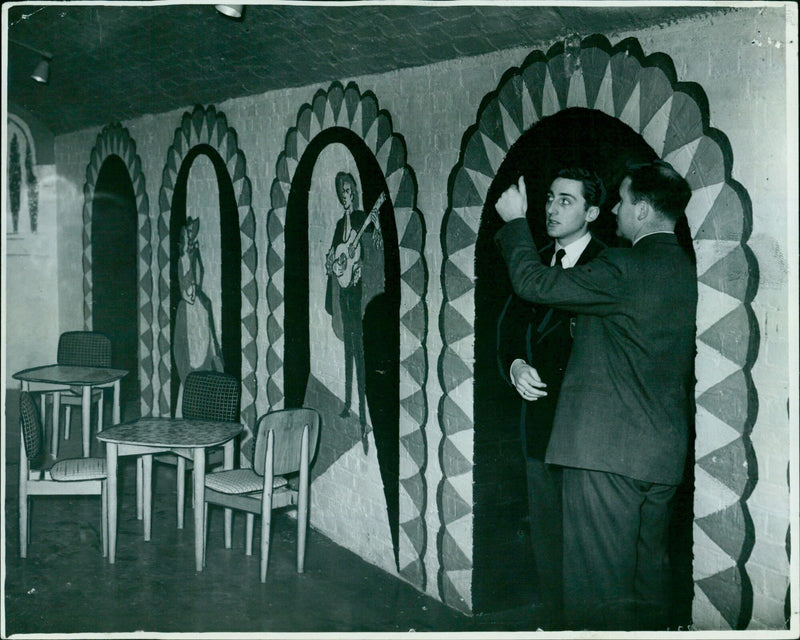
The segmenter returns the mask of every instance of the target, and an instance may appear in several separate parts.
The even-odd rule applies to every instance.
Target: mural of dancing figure
[[[350,173],[338,172],[335,178],[336,193],[343,210],[342,216],[336,223],[331,246],[326,256],[326,272],[328,279],[326,294],[326,310],[333,318],[334,331],[344,344],[345,370],[345,392],[344,407],[340,417],[346,418],[350,417],[354,364],[356,372],[356,382],[359,404],[359,417],[362,444],[365,454],[368,450],[365,390],[365,370],[362,321],[365,302],[369,297],[363,286],[362,271],[363,248],[360,240],[368,227],[372,226],[373,243],[377,249],[382,249],[382,239],[378,214],[378,210],[385,198],[384,193],[379,197],[369,214],[354,208],[359,199],[356,181]]]
[[[180,380],[180,388],[177,406],[180,409],[184,382],[188,373],[195,370],[206,370],[223,371],[223,362],[215,328],[211,303],[202,289],[204,269],[198,241],[200,219],[187,217],[185,225],[180,229],[179,246],[178,279],[181,297],[177,307],[172,345],[174,359]]]

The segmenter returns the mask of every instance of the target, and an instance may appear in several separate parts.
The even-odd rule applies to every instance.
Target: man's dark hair
[[[578,181],[582,183],[583,196],[586,202],[586,208],[593,206],[601,207],[606,200],[606,191],[602,179],[594,172],[590,170],[578,167],[568,167],[558,171],[557,178],[561,178]]]
[[[651,162],[631,165],[626,170],[626,177],[630,178],[629,191],[634,204],[644,200],[657,212],[675,222],[683,215],[691,197],[691,188],[685,179],[673,169],[670,164],[660,160],[656,160]]]
[[[341,204],[342,201],[342,189],[345,182],[349,183],[351,187],[352,199],[352,205],[354,209],[358,207],[358,189],[355,180],[351,174],[346,172],[338,172],[335,177],[335,185],[337,196]]]

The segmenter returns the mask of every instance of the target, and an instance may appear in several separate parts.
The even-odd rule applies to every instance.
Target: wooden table
[[[52,452],[56,456],[58,444],[58,423],[60,408],[60,393],[68,390],[72,386],[82,386],[82,440],[84,457],[90,457],[90,431],[91,395],[94,388],[113,387],[113,399],[112,424],[120,423],[120,380],[128,374],[127,370],[102,367],[76,366],[52,364],[28,369],[13,374],[13,378],[21,381],[23,391],[44,391],[53,393],[53,415]]]
[[[203,569],[205,469],[207,448],[224,444],[224,469],[232,469],[234,462],[234,438],[245,429],[240,423],[170,418],[144,417],[106,429],[97,435],[98,439],[106,444],[108,483],[108,556],[110,564],[115,562],[117,519],[117,465],[119,456],[143,456],[143,519],[145,540],[150,540],[152,504],[152,455],[161,452],[172,452],[185,457],[189,451],[193,462],[193,499],[195,534],[195,551],[196,569],[199,573]]]

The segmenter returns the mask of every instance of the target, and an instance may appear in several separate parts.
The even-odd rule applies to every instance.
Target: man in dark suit
[[[498,362],[502,377],[517,390],[522,399],[520,417],[521,434],[526,466],[530,528],[537,575],[537,588],[547,616],[546,626],[559,629],[563,624],[561,472],[559,467],[545,464],[545,453],[550,436],[557,400],[572,345],[572,327],[575,314],[540,305],[532,305],[511,293],[498,322]],[[589,223],[597,218],[606,196],[602,181],[594,172],[578,168],[568,168],[559,171],[549,190],[545,209],[547,234],[553,241],[545,246],[540,254],[544,264],[566,268],[584,264],[598,255],[606,247],[589,232]]]
[[[619,190],[620,202],[614,207],[619,235],[633,242],[631,248],[608,249],[586,265],[567,270],[544,266],[532,241],[525,217],[528,202],[523,178],[506,190],[495,205],[505,224],[496,236],[516,293],[524,299],[578,314],[573,347],[559,398],[545,461],[563,466],[565,616],[570,627],[612,629],[662,629],[667,626],[670,591],[667,546],[670,501],[683,474],[693,402],[697,288],[695,263],[690,249],[681,246],[674,233],[676,222],[684,213],[692,192],[684,179],[667,163],[657,161],[629,168]]]

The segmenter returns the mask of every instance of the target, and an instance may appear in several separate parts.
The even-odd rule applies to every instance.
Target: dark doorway
[[[176,312],[181,297],[178,279],[179,236],[187,218],[186,202],[188,177],[192,164],[200,154],[207,156],[213,165],[217,182],[219,201],[218,221],[203,218],[203,233],[218,240],[220,244],[221,274],[219,283],[205,283],[204,288],[208,289],[219,286],[221,301],[221,317],[217,319],[220,345],[225,372],[241,379],[241,361],[242,357],[241,338],[241,241],[238,208],[231,178],[224,161],[214,148],[206,144],[200,144],[191,149],[184,159],[176,179],[171,205],[170,230],[170,336],[174,335]],[[176,409],[180,380],[174,358],[171,354],[171,410],[174,415]]]
[[[138,369],[138,341],[137,216],[134,189],[126,166],[119,156],[112,155],[105,160],[98,174],[92,206],[91,248],[92,252],[92,304],[93,330],[105,333],[112,341],[113,366],[130,371],[121,383],[121,399],[123,403],[137,399],[139,392]]]
[[[384,278],[384,292],[370,301],[363,314],[363,333],[366,395],[374,434],[396,564],[398,555],[399,525],[399,345],[400,267],[398,240],[391,201],[387,199],[380,209],[380,219],[383,238]],[[287,205],[285,264],[285,338],[284,371],[285,407],[295,407],[303,405],[310,374],[308,263],[308,196],[314,167],[319,155],[328,144],[339,143],[345,145],[355,160],[361,185],[363,203],[373,203],[381,192],[388,192],[384,177],[377,160],[362,139],[349,129],[334,127],[323,131],[309,144],[295,172]]]
[[[627,163],[654,159],[656,154],[637,133],[620,121],[601,112],[582,108],[571,108],[543,119],[526,132],[510,149],[488,192],[475,249],[475,379],[474,494],[475,504],[473,597],[476,612],[507,609],[526,604],[536,589],[531,571],[520,571],[520,566],[532,563],[523,454],[520,439],[520,397],[500,376],[497,360],[497,322],[511,289],[505,265],[494,244],[494,236],[502,223],[493,206],[500,194],[522,174],[526,179],[529,206],[528,219],[537,246],[546,244],[544,205],[548,189],[556,173],[562,168],[577,166],[594,170],[602,177],[608,192],[607,200],[591,229],[594,235],[610,246],[617,245],[615,217],[609,212],[618,200],[618,190]],[[685,574],[681,581],[683,593],[691,603],[691,573],[689,569],[687,592]]]

